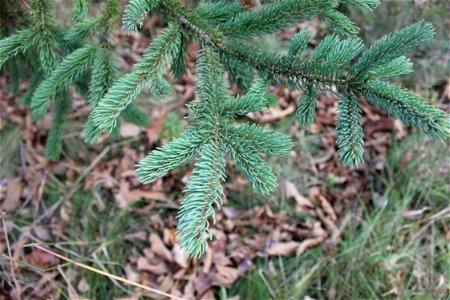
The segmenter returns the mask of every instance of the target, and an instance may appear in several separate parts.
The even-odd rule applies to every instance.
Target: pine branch
[[[48,135],[45,147],[45,156],[54,161],[58,161],[59,160],[63,145],[63,130],[67,123],[67,114],[70,109],[70,99],[68,94],[65,90],[58,95],[61,100],[56,103],[53,114],[52,123]]]
[[[297,34],[295,34],[291,41],[289,45],[287,59],[288,59],[291,66],[292,66],[297,62],[301,61],[301,56],[306,49],[308,45],[308,43],[310,43],[314,37],[315,36],[308,31],[307,29],[299,31]]]
[[[0,70],[5,62],[21,53],[23,53],[26,51],[36,43],[35,38],[35,33],[32,28],[28,28],[20,31],[15,34],[0,40]]]
[[[88,4],[87,0],[74,0],[74,3],[72,9],[72,20],[77,23],[84,19],[86,17],[88,10]]]
[[[300,20],[310,18],[318,15],[327,10],[331,9],[334,5],[334,1],[322,0],[285,0],[283,1],[278,1],[272,4],[262,6],[259,10],[240,13],[230,20],[220,25],[218,29],[227,37],[239,37],[239,38],[272,33],[285,29],[293,25]]]
[[[110,130],[116,126],[117,120],[121,113],[139,94],[146,83],[150,84],[150,91],[154,94],[162,94],[166,92],[164,89],[168,85],[162,77],[162,74],[166,65],[170,65],[173,60],[180,45],[180,36],[177,25],[172,25],[162,33],[148,48],[141,59],[135,65],[132,73],[126,75],[117,80],[107,93],[92,112],[94,121],[97,126],[102,129],[108,129]]]
[[[402,120],[405,124],[410,125],[422,130],[429,135],[436,136],[442,139],[447,139],[450,135],[450,128],[449,115],[442,111],[430,105],[423,99],[410,93],[409,91],[403,89],[398,85],[376,80],[371,80],[366,83],[364,90],[364,94],[366,98],[370,103],[379,108],[386,111],[390,116]]]
[[[95,34],[99,27],[99,19],[86,19],[79,22],[74,25],[64,36],[64,41],[70,46],[76,45],[85,39],[89,38]]]
[[[310,127],[314,122],[314,118],[316,113],[316,104],[318,100],[318,95],[316,91],[317,89],[311,84],[307,84],[303,91],[301,98],[298,103],[296,113],[300,126]]]
[[[413,71],[412,68],[413,64],[409,59],[404,56],[400,56],[386,64],[379,66],[368,73],[370,78],[378,79],[381,80],[410,73]]]
[[[136,171],[137,176],[142,183],[150,183],[158,178],[164,176],[169,171],[193,159],[199,153],[199,147],[203,140],[195,133],[196,128],[194,127],[189,130],[186,130],[183,135],[169,143],[169,144],[154,150],[140,162]]]
[[[230,158],[236,161],[236,166],[246,177],[252,185],[255,190],[264,195],[270,194],[277,186],[277,180],[271,168],[262,158],[257,152],[257,150],[249,143],[247,143],[241,139],[237,140],[234,139],[229,136],[225,136],[225,141],[227,145],[227,151]]]
[[[34,118],[39,119],[44,117],[48,109],[48,107],[51,101],[55,100],[57,94],[64,90],[69,85],[74,83],[82,76],[86,73],[92,64],[96,53],[96,46],[92,44],[88,44],[83,47],[78,49],[64,59],[58,67],[51,73],[50,77],[43,82],[41,84],[34,94],[31,107]]]
[[[394,33],[389,34],[376,42],[367,50],[363,54],[357,63],[351,69],[349,77],[353,80],[360,82],[367,79],[367,74],[372,71],[379,68],[395,59],[400,57],[411,51],[425,42],[433,38],[435,31],[430,23],[425,23],[423,20],[406,27]]]
[[[148,13],[155,8],[159,4],[160,0],[130,0],[125,12],[123,20],[123,27],[125,30],[132,31],[139,29],[143,24],[143,20]]]
[[[335,10],[325,10],[321,15],[321,17],[327,25],[331,28],[337,33],[344,36],[355,36],[359,31],[359,27],[346,16],[340,12]]]
[[[281,133],[267,130],[257,125],[242,124],[238,126],[234,125],[226,125],[225,129],[226,131],[226,135],[239,141],[243,141],[251,146],[256,150],[263,153],[274,156],[289,156],[293,147],[293,143],[289,137]]]
[[[238,2],[234,2],[230,3],[225,1],[218,1],[216,2],[212,2],[200,3],[194,10],[195,14],[196,13],[204,19],[205,19],[216,24],[223,23],[229,20],[234,17],[238,14],[245,11],[246,8]]]
[[[56,41],[50,37],[46,37],[47,40],[44,42],[40,42],[39,41],[40,45],[38,48],[38,55],[41,66],[42,69],[47,76],[53,72],[57,66],[60,61],[60,56],[56,53],[54,49],[56,48]]]
[[[363,135],[361,110],[359,107],[358,100],[350,95],[342,97],[339,101],[338,106],[336,129],[338,138],[337,140],[339,159],[344,165],[351,167],[358,167],[363,160],[363,155],[364,151],[363,144]]]
[[[379,5],[380,5],[380,1],[378,0],[340,0],[341,3],[353,5],[362,7],[369,10],[373,10],[375,8]]]
[[[97,49],[92,70],[91,81],[89,88],[89,92],[88,101],[92,109],[96,107],[100,101],[112,85],[116,78],[117,69],[113,55],[113,53],[107,48],[104,47]],[[90,114],[84,128],[84,138],[86,142],[92,142],[98,140],[101,134],[102,130],[95,125],[91,114]]]
[[[215,224],[215,217],[214,204],[218,209],[222,204],[222,200],[224,197],[224,193],[221,182],[225,181],[225,161],[224,156],[217,142],[211,142],[205,144],[202,148],[199,159],[195,165],[192,175],[189,179],[185,191],[185,195],[182,201],[178,215],[177,237],[179,241],[180,246],[188,257],[199,258],[205,253],[208,247],[206,239],[212,237],[209,231],[209,219],[212,218]]]
[[[98,48],[95,54],[94,63],[92,67],[92,71],[91,82],[89,88],[89,94],[88,101],[92,108],[97,106],[99,102],[109,89],[112,85],[116,79],[117,69],[115,62],[114,53],[110,49],[106,48]]]
[[[253,84],[249,89],[245,95],[234,99],[228,99],[224,104],[224,110],[231,116],[240,116],[245,115],[252,112],[258,112],[264,110],[267,106],[265,96],[267,88],[267,84],[264,80],[260,80]]]

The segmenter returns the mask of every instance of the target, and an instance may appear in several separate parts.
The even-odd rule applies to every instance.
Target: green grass
[[[348,210],[349,221],[341,237],[342,241],[336,246],[324,245],[319,248],[307,252],[298,258],[274,258],[257,261],[255,269],[237,282],[226,294],[231,295],[240,295],[242,299],[303,299],[306,295],[318,299],[445,299],[445,293],[450,281],[449,248],[444,228],[446,222],[449,190],[448,179],[448,150],[437,142],[433,142],[416,136],[411,136],[404,141],[394,145],[390,152],[386,169],[382,177],[385,187],[383,195],[373,197],[369,203],[359,203],[353,208]],[[405,163],[405,157],[414,157]]]

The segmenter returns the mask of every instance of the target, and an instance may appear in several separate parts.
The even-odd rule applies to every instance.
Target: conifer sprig
[[[151,44],[142,57],[135,65],[132,73],[126,75],[117,80],[115,84],[110,88],[108,92],[95,108],[92,114],[93,122],[101,129],[107,129],[111,131],[117,124],[117,120],[124,109],[138,96],[145,84],[150,84],[149,91],[158,97],[162,97],[170,92],[170,86],[163,77],[163,73],[166,67],[172,63],[181,40],[178,25],[171,25]]]
[[[34,119],[42,119],[48,111],[49,104],[54,100],[58,93],[64,90],[65,88],[74,83],[87,73],[94,61],[95,55],[97,49],[95,45],[88,44],[83,47],[78,49],[64,59],[62,63],[58,65],[56,69],[51,73],[50,77],[43,82],[36,91],[32,99],[31,107]]]
[[[372,104],[385,111],[391,116],[402,120],[405,124],[410,125],[422,130],[426,133],[446,140],[449,136],[450,128],[450,119],[449,115],[427,103],[426,100],[409,92],[398,85],[376,80],[371,80],[367,82],[364,90],[364,94],[367,100]]]
[[[351,95],[344,95],[339,101],[338,106],[336,130],[337,132],[337,144],[339,148],[338,154],[340,159],[344,165],[351,167],[358,166],[363,160],[363,156],[364,148],[361,110],[357,99]]]
[[[373,44],[370,48],[366,50],[356,64],[351,68],[349,78],[350,80],[360,82],[367,79],[367,74],[371,71],[380,67],[406,54],[425,42],[433,38],[435,33],[434,29],[430,23],[426,23],[422,20],[393,33],[392,33],[382,38]]]
[[[137,169],[137,176],[142,182],[149,183],[164,175],[170,170],[198,156],[200,157],[195,165],[194,170],[185,190],[185,195],[180,208],[178,230],[177,234],[180,239],[180,245],[189,257],[199,257],[207,250],[206,238],[210,236],[209,231],[209,221],[215,218],[214,205],[219,209],[224,195],[221,184],[225,179],[225,154],[235,161],[237,168],[244,174],[256,189],[263,194],[269,194],[277,185],[276,178],[271,169],[259,153],[265,153],[269,155],[284,156],[289,155],[292,148],[292,143],[288,137],[280,133],[269,131],[255,125],[237,124],[232,121],[235,117],[263,107],[264,99],[267,86],[263,81],[256,82],[246,95],[234,99],[230,96],[218,56],[210,47],[205,47],[200,52],[197,62],[197,99],[189,105],[193,111],[194,125],[185,131],[179,138],[164,146],[154,151],[141,161]],[[248,106],[249,99],[253,99],[262,105]],[[243,105],[237,104],[242,100]]]
[[[123,21],[123,28],[126,30],[131,31],[139,29],[143,24],[143,20],[148,13],[158,5],[159,0],[130,0],[124,14]]]
[[[326,0],[286,0],[282,1],[277,1],[269,5],[264,5],[256,11],[243,12],[236,15],[228,21],[220,25],[218,29],[227,37],[245,37],[273,33],[291,26],[301,20],[317,16],[323,12],[333,9],[334,1]]]

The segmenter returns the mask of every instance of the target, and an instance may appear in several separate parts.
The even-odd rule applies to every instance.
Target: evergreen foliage
[[[182,247],[188,256],[199,257],[206,251],[210,224],[224,197],[222,184],[225,180],[227,156],[258,192],[268,195],[277,185],[276,177],[263,157],[289,155],[292,147],[290,139],[283,134],[267,130],[258,125],[236,122],[248,113],[262,111],[267,107],[267,86],[279,85],[302,90],[296,113],[301,126],[312,126],[320,94],[330,93],[339,96],[336,130],[340,161],[347,166],[356,167],[363,162],[364,138],[359,102],[362,97],[391,116],[434,136],[445,139],[449,136],[449,118],[447,114],[396,84],[383,81],[412,71],[412,64],[406,54],[435,36],[432,24],[421,21],[385,36],[367,48],[356,35],[360,29],[341,11],[341,5],[354,5],[371,11],[379,4],[379,0],[290,0],[266,1],[259,8],[251,8],[236,0],[198,1],[154,0],[130,0],[125,8],[122,27],[129,31],[140,29],[148,13],[159,14],[168,24],[167,28],[155,38],[129,74],[119,76],[113,44],[109,41],[120,27],[120,0],[103,0],[103,11],[94,18],[89,16],[90,0],[74,0],[72,11],[73,26],[67,30],[55,22],[53,0],[31,0],[29,21],[20,23],[14,28],[1,21],[0,68],[9,72],[12,88],[31,73],[28,92],[22,98],[22,103],[30,106],[34,119],[42,119],[50,109],[53,114],[52,126],[47,139],[45,154],[52,160],[57,160],[61,154],[64,128],[71,105],[70,86],[76,86],[92,108],[85,125],[84,137],[89,143],[97,140],[103,131],[118,132],[119,118],[145,127],[150,119],[133,103],[145,87],[157,99],[171,92],[169,73],[178,78],[185,73],[187,45],[191,42],[199,43],[201,47],[196,64],[197,72],[197,99],[189,103],[191,124],[178,138],[152,152],[139,163],[136,174],[143,183],[150,183],[178,167],[198,157],[186,188],[178,217],[178,236]],[[256,47],[247,39],[276,32],[313,17],[320,17],[333,33],[329,34],[315,48],[311,47],[313,35],[306,30],[299,31],[293,38],[286,53],[272,53]],[[241,88],[243,95],[232,96],[226,78]],[[6,6],[2,15],[8,15],[14,8]]]
[[[268,194],[277,186],[276,179],[269,165],[264,162],[259,152],[279,156],[289,155],[292,143],[288,137],[283,134],[266,130],[256,125],[238,124],[233,120],[236,116],[263,109],[267,85],[260,82],[256,83],[245,96],[236,99],[230,96],[219,61],[218,55],[211,48],[206,46],[200,52],[197,62],[197,75],[198,99],[189,105],[193,112],[193,126],[171,143],[151,153],[141,161],[137,170],[138,178],[145,183],[149,183],[164,175],[170,170],[198,156],[198,160],[184,192],[185,196],[182,202],[179,213],[178,236],[180,240],[180,244],[190,256],[197,257],[201,256],[207,249],[206,238],[210,237],[209,230],[209,219],[215,217],[214,206],[220,208],[224,194],[221,182],[225,181],[225,155],[236,161],[236,165],[252,184],[254,188],[263,194]]]

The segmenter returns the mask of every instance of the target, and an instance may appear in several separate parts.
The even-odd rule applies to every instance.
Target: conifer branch
[[[206,251],[208,247],[206,239],[211,239],[212,236],[209,230],[209,219],[212,218],[215,224],[215,217],[214,204],[218,209],[221,207],[224,196],[223,188],[221,183],[225,180],[225,167],[226,161],[217,141],[212,141],[203,145],[199,159],[196,163],[192,175],[189,179],[184,193],[185,195],[181,203],[178,215],[177,237],[179,241],[180,246],[189,257],[198,258],[202,256]]]
[[[344,36],[350,36],[348,37],[355,36],[359,31],[359,27],[346,16],[340,12],[335,10],[325,10],[321,15],[321,17],[327,25],[331,28],[337,33]]]
[[[130,0],[125,12],[123,20],[123,29],[130,31],[136,30],[143,25],[143,20],[148,13],[152,10],[158,5],[160,0]]]
[[[273,156],[289,156],[293,147],[292,140],[284,134],[278,132],[267,130],[255,124],[250,125],[246,124],[242,124],[238,126],[227,124],[225,128],[227,135],[237,140],[244,141],[260,152]]]
[[[32,28],[28,28],[20,31],[17,33],[6,38],[0,39],[0,70],[5,62],[16,56],[17,54],[26,52],[30,47],[36,43],[35,38],[35,33]]]
[[[316,113],[316,104],[318,100],[318,95],[314,86],[310,83],[305,86],[303,93],[299,101],[298,101],[296,113],[300,126],[310,127],[314,122],[314,118]]]
[[[237,2],[233,2],[231,3],[223,1],[219,1],[215,2],[211,2],[201,3],[193,10],[197,14],[208,21],[213,22],[216,24],[223,23],[230,20],[230,18],[234,17],[238,14],[245,11],[246,9],[241,3]]]
[[[77,23],[84,19],[86,17],[88,10],[88,4],[87,0],[74,0],[74,3],[72,9],[72,20]]]
[[[202,142],[201,138],[195,133],[195,127],[185,131],[184,134],[167,145],[153,151],[140,162],[136,171],[136,173],[140,181],[144,183],[150,183],[158,178],[164,176],[169,171],[193,159],[198,154],[199,148]]]
[[[237,15],[230,20],[218,26],[218,28],[224,36],[231,37],[245,37],[265,34],[274,33],[287,28],[293,25],[300,20],[313,17],[333,8],[335,1],[325,0],[286,0],[278,1],[269,5],[264,5],[256,11],[243,12]]]
[[[45,155],[50,159],[54,161],[58,161],[59,160],[63,145],[63,130],[67,123],[67,115],[70,109],[70,99],[68,94],[66,91],[60,93],[60,100],[55,105],[51,126],[48,135],[45,147]]]
[[[257,152],[257,149],[250,143],[244,141],[246,140],[238,139],[233,139],[231,136],[225,137],[229,158],[236,161],[236,166],[246,177],[252,185],[254,189],[263,195],[268,195],[278,186],[276,177],[271,168],[262,158]]]
[[[338,107],[336,129],[338,138],[337,139],[337,144],[339,148],[338,152],[340,161],[347,166],[354,167],[358,167],[363,160],[363,155],[364,151],[363,144],[363,135],[361,109],[359,107],[358,101],[352,94],[347,96],[344,96],[339,100]]]
[[[93,111],[93,120],[98,128],[111,130],[116,126],[117,120],[121,113],[139,94],[146,83],[150,84],[150,91],[155,95],[160,96],[167,93],[167,84],[162,75],[165,66],[170,65],[180,44],[179,25],[172,25],[162,33],[148,48],[139,62],[134,65],[133,72],[124,76],[117,80]]]
[[[436,136],[442,139],[447,139],[450,135],[450,119],[448,114],[430,105],[424,99],[412,94],[408,91],[403,89],[398,85],[376,80],[369,80],[365,86],[364,90],[364,94],[366,98],[370,103],[379,108],[386,111],[391,116],[402,120],[405,124],[413,126],[422,130],[426,133],[430,135]]]
[[[362,7],[369,10],[373,10],[375,8],[380,5],[380,0],[340,0],[340,3],[353,5]]]
[[[354,81],[359,82],[367,79],[367,74],[375,69],[377,69],[393,60],[406,54],[425,42],[433,38],[435,33],[434,29],[430,23],[425,23],[423,20],[406,27],[394,33],[389,34],[376,42],[367,50],[363,54],[356,64],[351,68],[349,78]]]
[[[253,84],[249,89],[245,95],[231,99],[225,101],[224,106],[224,110],[232,116],[234,115],[239,116],[245,115],[252,112],[258,112],[263,110],[267,108],[267,103],[265,103],[265,95],[267,88],[267,84],[264,80],[260,80]]]
[[[96,46],[92,44],[88,44],[83,47],[78,49],[64,59],[62,63],[51,73],[50,77],[43,82],[36,91],[32,99],[31,107],[34,118],[39,119],[44,117],[48,109],[50,102],[54,100],[59,92],[63,91],[67,86],[74,83],[89,70],[92,64],[96,53]]]

